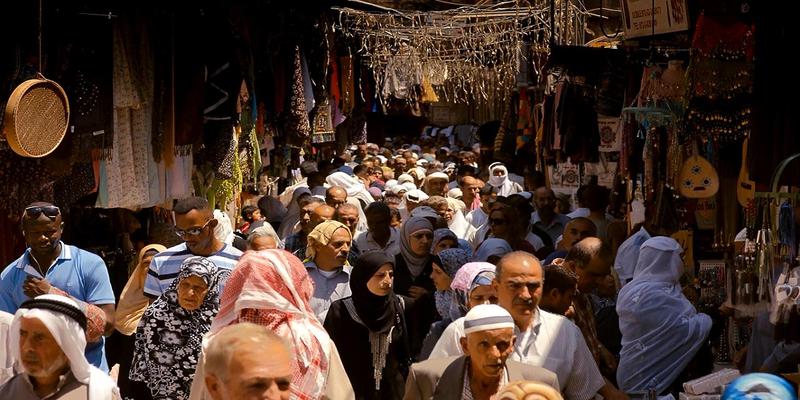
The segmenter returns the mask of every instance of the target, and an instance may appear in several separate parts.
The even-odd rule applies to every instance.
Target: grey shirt
[[[37,396],[27,374],[21,373],[16,375],[0,387],[0,399],[29,400],[84,400],[88,399],[88,386],[77,381],[70,371],[62,377],[56,391],[44,397]]]
[[[346,265],[338,269],[332,273],[320,270],[316,264],[312,261],[307,261],[305,265],[307,271],[314,284],[314,292],[310,304],[315,314],[320,322],[324,323],[329,308],[333,301],[350,296],[351,292],[349,284],[350,276],[352,269],[351,265]]]

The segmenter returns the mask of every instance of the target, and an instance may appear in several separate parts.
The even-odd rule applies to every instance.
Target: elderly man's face
[[[563,233],[563,237],[561,245],[567,251],[571,249],[575,244],[584,239],[596,235],[597,228],[590,220],[574,220],[568,223]]]
[[[337,208],[342,204],[346,203],[347,197],[347,193],[344,189],[338,188],[333,188],[329,189],[326,193],[326,204],[332,207]]]
[[[469,356],[473,375],[484,378],[492,378],[501,379],[503,374],[507,358],[513,352],[515,337],[513,328],[503,328],[470,333],[465,337],[461,339],[461,344],[465,355]]]
[[[345,229],[341,228],[336,230],[327,244],[315,243],[315,248],[316,252],[314,260],[320,268],[336,267],[344,265],[348,256],[352,239],[350,233]]]
[[[292,363],[291,356],[283,346],[278,343],[271,343],[265,349],[254,345],[246,345],[234,350],[228,366],[228,379],[224,381],[213,375],[206,375],[206,385],[213,400],[289,400],[291,395]],[[269,354],[268,358],[262,355]]]
[[[22,318],[20,322],[20,337],[19,342],[22,365],[26,373],[35,378],[47,378],[62,374],[65,369],[69,367],[68,359],[45,324],[37,318]]]
[[[493,283],[498,295],[498,304],[507,310],[513,317],[517,326],[526,328],[534,316],[536,308],[542,296],[543,282],[543,272],[540,264],[536,258],[530,255],[517,252],[507,255],[498,262],[502,265],[502,275],[498,275]]]
[[[343,207],[336,211],[338,215],[337,220],[348,226],[351,232],[355,232],[357,225],[359,221],[359,214],[357,210],[351,207]]]

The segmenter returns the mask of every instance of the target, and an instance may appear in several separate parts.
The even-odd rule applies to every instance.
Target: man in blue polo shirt
[[[30,205],[24,211],[22,219],[23,234],[28,247],[22,256],[6,267],[0,274],[0,310],[14,314],[23,302],[42,294],[53,293],[64,294],[84,303],[82,306],[88,317],[99,314],[99,325],[105,328],[105,335],[109,335],[113,330],[114,324],[115,300],[106,265],[99,256],[76,247],[67,245],[60,240],[63,226],[60,208],[48,203],[38,202]],[[104,348],[105,338],[98,332],[93,342],[87,344],[85,352],[88,361],[102,370],[108,371]]]
[[[242,254],[240,250],[217,239],[214,235],[214,229],[220,222],[213,217],[213,212],[207,200],[201,197],[191,197],[178,201],[173,208],[175,217],[176,233],[184,240],[182,244],[169,248],[153,257],[145,282],[144,293],[153,300],[167,290],[173,280],[177,277],[182,265],[183,261],[190,257],[197,256],[204,257],[222,269],[232,270]],[[224,281],[220,281],[220,293],[224,286]]]

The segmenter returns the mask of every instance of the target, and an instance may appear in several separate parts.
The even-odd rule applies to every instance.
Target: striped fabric
[[[184,242],[182,244],[169,248],[153,257],[149,269],[145,282],[144,290],[145,294],[154,297],[158,297],[169,287],[173,280],[177,277],[182,265],[183,261],[190,257],[194,256],[186,246]],[[233,270],[243,252],[227,244],[220,251],[211,256],[206,258],[221,269]],[[222,292],[225,282],[221,280],[219,291]]]

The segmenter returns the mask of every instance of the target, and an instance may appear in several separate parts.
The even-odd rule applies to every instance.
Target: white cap
[[[405,197],[406,202],[419,203],[428,199],[430,197],[425,193],[418,189],[413,189],[406,192]]]
[[[410,175],[406,173],[402,173],[397,179],[397,181],[399,184],[403,184],[407,182],[414,182],[414,178]]]
[[[498,329],[514,328],[514,321],[509,312],[502,307],[494,304],[484,304],[473,307],[466,315],[464,321],[464,333],[468,335],[475,332]]]
[[[439,179],[444,180],[449,182],[449,177],[446,173],[442,172],[435,172],[430,174],[426,177],[426,181],[430,181],[432,180]]]

